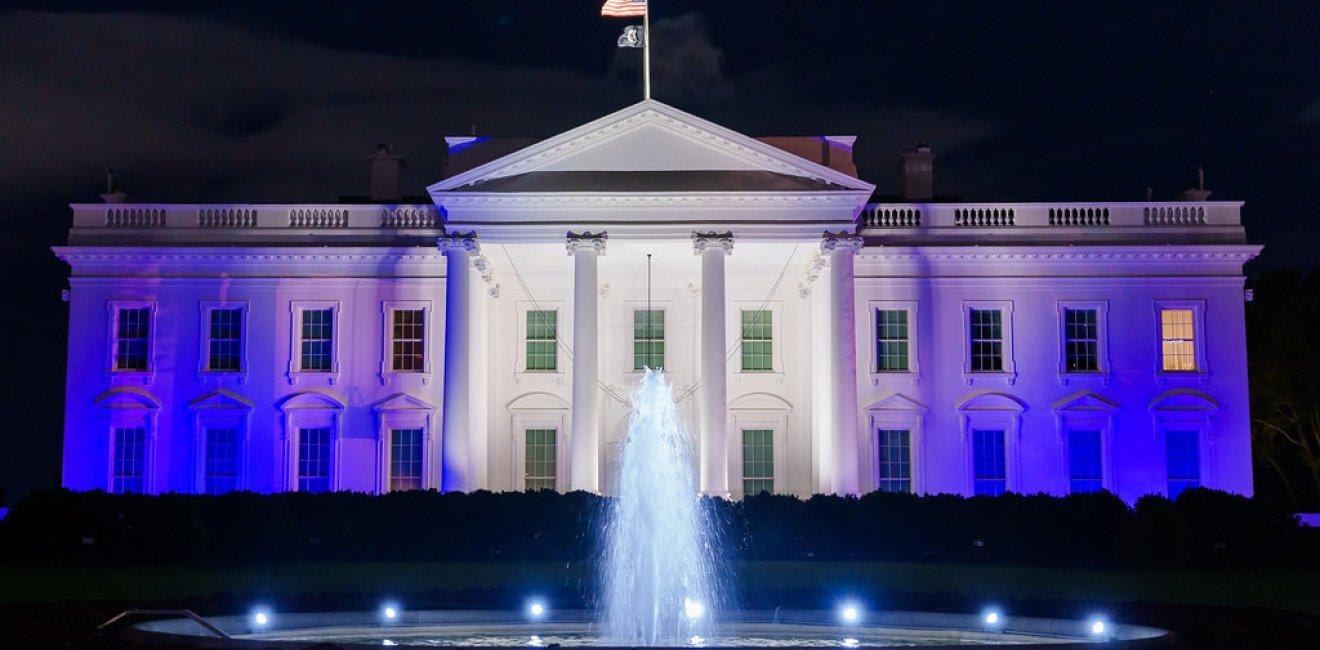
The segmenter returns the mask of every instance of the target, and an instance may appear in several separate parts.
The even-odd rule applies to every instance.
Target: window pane
[[[1184,490],[1200,486],[1200,465],[1198,432],[1194,430],[1166,430],[1166,451],[1168,482],[1168,497],[1173,500]]]
[[[1090,372],[1099,370],[1098,357],[1098,311],[1093,309],[1065,309],[1064,315],[1065,359],[1065,369],[1069,372]]]
[[[117,493],[134,493],[139,494],[144,491],[145,479],[146,444],[146,431],[144,427],[112,428],[113,442],[114,446],[112,464],[111,491]]]
[[[423,429],[418,428],[411,429],[391,429],[390,434],[390,466],[389,491],[408,490],[418,490],[422,488]]]
[[[634,358],[633,370],[640,370],[647,368],[657,369],[664,367],[664,335],[665,323],[664,310],[634,310]]]
[[[299,370],[310,372],[330,372],[333,367],[333,327],[334,309],[301,310],[300,363]]]
[[[117,309],[115,336],[115,361],[114,366],[116,370],[145,371],[149,369],[148,357],[149,349],[150,307]]]
[[[392,310],[391,370],[401,372],[421,372],[425,369],[424,358],[425,310]]]
[[[908,312],[904,310],[876,310],[876,337],[877,371],[907,371],[909,367]]]
[[[971,372],[998,372],[1003,370],[1003,361],[1002,357],[1003,343],[1002,312],[998,310],[988,310],[970,309],[969,313],[970,331],[970,350]]]
[[[242,314],[242,310],[237,308],[209,309],[208,348],[208,356],[207,369],[211,371],[241,371]]]
[[[239,459],[239,431],[235,428],[207,428],[205,432],[204,489],[207,494],[221,494],[233,491],[238,489]]]
[[[976,429],[972,431],[973,443],[974,495],[1000,495],[1006,491],[1006,472],[1004,430],[984,430]]]
[[[743,491],[745,495],[754,495],[763,492],[774,493],[774,479],[773,430],[765,429],[746,429],[742,431],[743,437]]]
[[[1194,323],[1194,312],[1190,309],[1162,309],[1160,313],[1161,323],[1161,342],[1162,370],[1167,371],[1197,371]]]
[[[877,464],[879,477],[878,490],[885,492],[911,492],[912,475],[910,437],[910,430],[890,430],[882,429],[876,431],[878,454]]]
[[[298,490],[306,492],[325,492],[330,490],[330,473],[331,429],[327,427],[299,429]]]
[[[526,333],[526,370],[550,371],[557,370],[557,352],[556,348],[557,334],[557,311],[551,310],[529,310],[527,314]]]
[[[772,312],[768,310],[741,310],[742,341],[742,371],[770,371],[774,369],[773,360]]]
[[[556,429],[551,429],[526,429],[525,456],[525,487],[527,491],[556,489]]]
[[[1068,432],[1068,440],[1070,487],[1071,493],[1094,492],[1102,490],[1102,472],[1101,435],[1099,430],[1074,430]]]

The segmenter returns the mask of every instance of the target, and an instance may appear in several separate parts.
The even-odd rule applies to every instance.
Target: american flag
[[[606,0],[601,10],[601,16],[618,17],[629,17],[642,16],[646,15],[647,4],[647,0]]]

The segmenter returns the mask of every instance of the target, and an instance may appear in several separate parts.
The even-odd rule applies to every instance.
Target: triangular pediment
[[[1119,410],[1118,404],[1090,391],[1080,391],[1052,403],[1052,408],[1056,411],[1065,411],[1072,412],[1089,411],[1110,412]]]
[[[190,402],[188,407],[193,410],[206,409],[231,409],[250,410],[253,405],[252,401],[226,389],[217,389]]]
[[[677,184],[673,191],[718,191],[724,187],[694,186],[683,172],[719,172],[710,176],[735,189],[757,191],[863,191],[869,195],[874,185],[654,100],[646,100],[430,186],[428,190],[439,204],[445,192],[548,191],[546,186],[565,185],[564,191],[590,191],[590,182],[601,183],[601,191],[668,191],[667,184]],[[639,187],[620,186],[623,174]]]
[[[372,408],[377,411],[432,411],[437,410],[435,406],[423,400],[405,393],[398,393],[376,403]]]
[[[925,405],[899,393],[896,393],[870,404],[865,410],[872,413],[876,412],[895,411],[924,413],[928,410]]]

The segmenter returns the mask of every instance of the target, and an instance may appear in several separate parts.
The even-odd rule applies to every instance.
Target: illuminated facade
[[[428,189],[433,204],[398,203],[398,160],[384,151],[373,159],[376,202],[321,205],[171,205],[120,203],[74,205],[69,245],[55,250],[72,268],[63,482],[69,488],[153,492],[581,489],[609,493],[616,447],[627,426],[629,392],[643,366],[665,367],[693,437],[704,492],[737,497],[749,492],[857,494],[877,489],[960,494],[1113,491],[1128,500],[1200,486],[1252,493],[1242,265],[1260,251],[1244,239],[1239,203],[1198,200],[1137,203],[951,203],[932,199],[933,156],[923,148],[903,156],[903,201],[870,203],[874,186],[855,177],[849,137],[752,139],[655,101],[645,101],[555,137],[465,169],[457,165]],[[455,162],[488,144],[473,138],[451,138]]]

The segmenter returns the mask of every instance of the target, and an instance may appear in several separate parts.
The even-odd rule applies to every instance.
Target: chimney
[[[128,195],[115,185],[114,178],[114,169],[108,169],[106,175],[106,192],[99,195],[104,203],[113,203],[117,204],[126,203],[129,201]]]
[[[1198,202],[1207,201],[1211,193],[1205,186],[1205,176],[1203,167],[1197,166],[1197,183],[1196,187],[1187,189],[1182,192],[1179,197],[1179,201]]]
[[[901,161],[901,196],[904,201],[930,201],[933,197],[933,184],[934,178],[933,163],[935,156],[928,145],[920,141],[915,148],[903,154]]]
[[[377,147],[376,153],[369,157],[371,164],[371,201],[394,203],[402,199],[402,170],[404,166],[404,161],[402,157],[394,154],[391,146],[385,143],[380,143]]]

